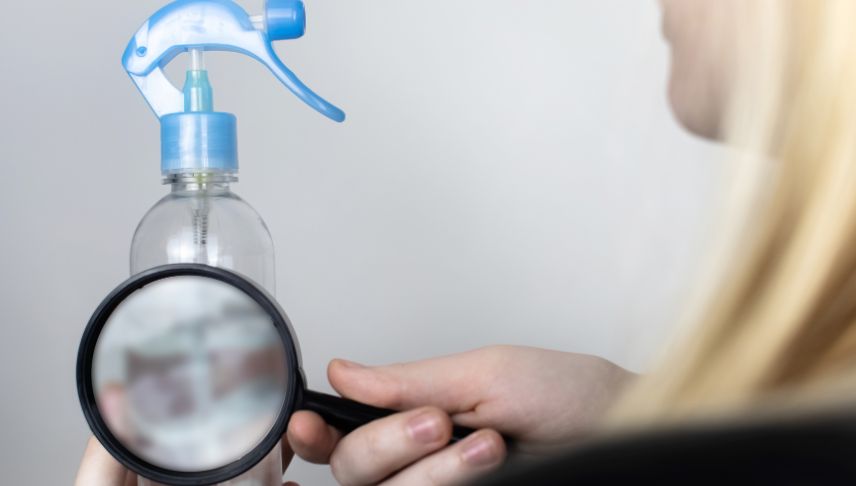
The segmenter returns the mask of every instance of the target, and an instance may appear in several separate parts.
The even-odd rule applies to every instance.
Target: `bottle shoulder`
[[[203,263],[233,269],[252,277],[267,287],[272,288],[272,272],[274,257],[274,245],[268,227],[255,209],[234,193],[211,195],[189,195],[170,193],[159,200],[145,215],[137,226],[131,245],[131,268],[134,273],[155,266],[168,263]]]
[[[270,233],[267,225],[259,213],[249,203],[233,192],[211,195],[172,192],[167,194],[154,204],[145,214],[138,225],[136,233],[148,230],[156,230],[167,231],[190,227],[198,223],[199,218],[204,215],[207,220],[210,230],[250,230],[254,233],[260,233],[265,236],[267,240],[271,240]]]

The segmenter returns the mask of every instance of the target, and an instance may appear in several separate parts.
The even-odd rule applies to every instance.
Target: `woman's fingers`
[[[294,454],[292,448],[287,439],[284,437],[280,439],[281,457],[282,472],[284,473],[290,464],[293,458]]]
[[[504,461],[506,454],[505,444],[500,434],[493,430],[483,429],[469,436],[460,442],[433,454],[403,470],[384,482],[382,486],[433,486],[457,484],[470,480],[477,476],[493,470]]]
[[[136,476],[126,469],[113,458],[94,437],[90,437],[75,482],[75,486],[134,486],[138,483]]]
[[[333,451],[341,436],[337,430],[330,426],[316,413],[307,411],[298,411],[291,416],[287,431],[288,443],[296,454],[308,462],[319,464],[327,464]]]
[[[330,458],[331,469],[334,476],[343,486],[356,486],[376,483],[414,462],[444,447],[451,437],[452,423],[447,414],[434,407],[425,407],[389,416],[372,422],[343,437]]]

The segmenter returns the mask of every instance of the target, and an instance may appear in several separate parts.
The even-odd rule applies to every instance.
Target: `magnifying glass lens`
[[[256,301],[236,287],[215,279],[198,276],[181,275],[154,281],[138,289],[120,303],[107,320],[95,347],[92,364],[92,385],[98,410],[113,435],[132,453],[157,467],[180,472],[205,471],[225,466],[238,460],[258,446],[273,428],[283,408],[293,370],[289,369],[283,342],[271,317]]]

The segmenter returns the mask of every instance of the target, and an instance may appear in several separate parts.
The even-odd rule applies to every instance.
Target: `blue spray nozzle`
[[[295,95],[320,113],[337,122],[345,120],[344,112],[321,98],[301,82],[279,59],[272,48],[272,40],[300,38],[305,30],[305,12],[302,0],[267,0],[265,15],[251,18],[240,6],[229,0],[179,0],[166,5],[145,22],[130,41],[123,55],[123,65],[151,108],[161,121],[161,167],[164,174],[192,171],[215,171],[234,172],[238,169],[236,120],[233,114],[214,112],[212,91],[207,72],[202,64],[202,56],[204,51],[229,51],[247,55],[261,62]],[[183,89],[179,90],[165,76],[163,68],[182,52],[191,52],[192,67],[188,70]]]
[[[268,35],[272,40],[284,40],[295,39],[303,36],[305,32],[305,9],[302,0],[268,0],[266,4],[265,13],[265,24]]]
[[[344,112],[317,95],[297,78],[282,62],[273,50],[272,40],[300,38],[305,28],[305,11],[301,0],[268,0],[265,14],[259,18],[250,16],[237,4],[229,0],[179,0],[166,5],[147,20],[130,41],[123,55],[122,64],[158,118],[185,110],[184,94],[166,78],[163,68],[180,53],[192,50],[237,52],[252,57],[263,64],[295,95],[317,111],[335,121],[340,122],[346,118]]]

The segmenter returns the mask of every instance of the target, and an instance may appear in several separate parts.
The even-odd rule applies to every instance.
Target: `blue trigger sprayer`
[[[161,169],[165,182],[172,190],[151,208],[138,225],[131,245],[130,268],[132,275],[164,264],[199,263],[234,270],[253,280],[274,295],[275,277],[273,242],[265,223],[252,207],[231,191],[230,183],[237,181],[238,169],[236,118],[233,114],[214,111],[213,94],[203,59],[205,51],[227,51],[247,55],[265,65],[286,88],[316,111],[337,122],[345,120],[344,112],[318,96],[298,79],[281,61],[272,48],[272,41],[299,38],[305,31],[305,10],[301,0],[267,0],[264,15],[250,16],[237,4],[228,0],[180,0],[168,4],[149,18],[131,39],[122,57],[122,64],[161,123]],[[281,447],[277,446],[249,471],[223,484],[247,486],[281,485]],[[168,80],[162,69],[177,56],[185,52],[190,54],[191,64],[181,91]],[[156,484],[140,476],[139,485]]]
[[[300,38],[305,32],[305,10],[300,0],[268,0],[264,15],[251,17],[239,6],[230,0],[178,0],[166,6],[154,14],[132,38],[122,57],[123,65],[156,115],[161,118],[167,115],[187,111],[185,95],[164,76],[163,67],[182,52],[227,51],[244,54],[261,62],[291,91],[307,104],[334,121],[341,122],[345,117],[344,112],[318,96],[306,86],[283,64],[272,48],[272,41]]]

